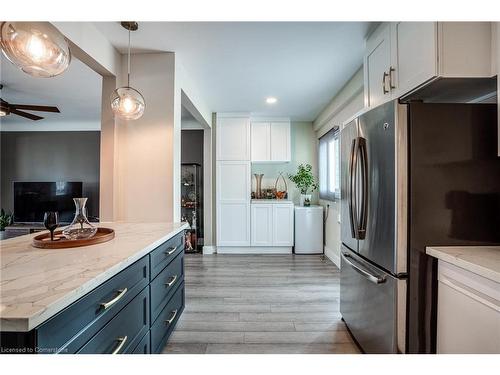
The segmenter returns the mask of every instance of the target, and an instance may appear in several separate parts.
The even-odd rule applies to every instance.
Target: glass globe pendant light
[[[118,88],[111,94],[111,108],[115,115],[126,120],[134,120],[138,119],[143,115],[145,108],[145,101],[140,92],[130,86],[130,32],[138,29],[138,24],[135,22],[121,22],[122,26],[129,31],[128,48],[128,65],[127,86]]]
[[[3,53],[9,61],[31,76],[48,78],[56,76],[64,72],[69,66],[71,59],[71,53],[67,40],[54,26],[47,22],[2,22],[0,26],[0,45]]]

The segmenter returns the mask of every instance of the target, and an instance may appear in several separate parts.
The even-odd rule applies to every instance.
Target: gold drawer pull
[[[166,324],[170,325],[174,320],[175,319],[178,312],[178,310],[177,309],[172,311],[173,314],[171,318],[170,319],[165,321]]]
[[[120,337],[115,340],[119,343],[118,345],[113,351],[111,354],[118,354],[125,344],[128,338],[127,336],[123,336],[125,337]]]
[[[109,301],[104,303],[100,303],[100,305],[104,310],[110,307],[117,302],[126,294],[127,290],[127,288],[122,289],[118,290],[118,294],[116,297]]]
[[[176,275],[172,277],[170,281],[170,282],[165,283],[166,286],[169,287],[173,285],[176,281],[178,277],[177,275]]]
[[[177,246],[173,247],[168,248],[171,249],[166,251],[165,250],[164,254],[169,255],[173,254],[177,249]]]

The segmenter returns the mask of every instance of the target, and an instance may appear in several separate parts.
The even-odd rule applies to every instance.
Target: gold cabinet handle
[[[121,299],[126,293],[128,289],[126,288],[118,290],[118,294],[116,297],[109,301],[104,303],[100,303],[101,308],[105,309],[104,310],[110,307]]]
[[[397,86],[393,85],[393,80],[392,78],[393,74],[391,73],[395,72],[395,69],[391,66],[389,70],[389,75],[388,73],[389,81],[389,86],[390,90],[397,88],[395,87]]]
[[[115,340],[119,343],[117,347],[113,350],[111,354],[118,354],[125,344],[128,338],[128,336],[123,336],[125,337],[120,337]]]
[[[169,255],[173,254],[177,249],[177,246],[173,247],[168,248],[171,249],[166,251],[165,250],[164,254]]]
[[[176,281],[178,277],[176,274],[175,276],[173,276],[169,282],[165,283],[166,286],[169,287],[173,285]]]
[[[177,309],[172,311],[173,314],[171,318],[170,319],[165,321],[166,324],[169,325],[173,322],[176,317],[176,316],[178,312],[178,310]]]

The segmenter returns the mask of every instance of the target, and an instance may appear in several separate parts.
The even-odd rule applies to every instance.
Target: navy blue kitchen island
[[[144,238],[139,240],[131,234],[134,225],[116,223],[114,244],[106,243],[83,248],[59,249],[59,257],[67,257],[67,273],[50,262],[50,258],[58,259],[54,250],[27,248],[16,238],[2,242],[2,270],[7,272],[2,277],[2,284],[12,285],[6,290],[2,289],[1,301],[3,310],[0,315],[1,341],[1,353],[75,353],[110,354],[157,353],[161,352],[183,311],[185,303],[184,282],[184,225],[146,224],[151,233],[141,234]],[[22,258],[30,255],[30,260],[23,265],[31,270],[31,280],[45,275],[46,286],[29,285],[30,279],[26,277],[15,277],[19,270],[13,267],[23,267]],[[92,263],[104,260],[110,267],[104,267],[92,272]],[[40,289],[41,294],[33,299],[25,288]],[[35,311],[25,307],[31,298],[34,305],[42,305]],[[132,249],[134,241],[139,242],[137,250]],[[51,302],[44,307],[44,297]],[[57,278],[63,282],[58,289]],[[36,271],[37,262],[42,271]],[[148,235],[154,237],[153,241],[147,239]],[[93,272],[98,275],[92,278]],[[90,285],[95,286],[88,291]]]

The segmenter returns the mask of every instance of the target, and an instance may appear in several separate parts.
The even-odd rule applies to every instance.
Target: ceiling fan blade
[[[34,105],[14,104],[10,104],[10,107],[16,109],[28,110],[33,111],[40,111],[49,112],[60,113],[59,109],[57,107],[53,106],[46,106]]]
[[[43,119],[44,118],[33,114],[31,114],[23,111],[19,111],[15,109],[11,109],[10,112],[11,114],[15,114],[19,116],[27,118],[35,121]]]

